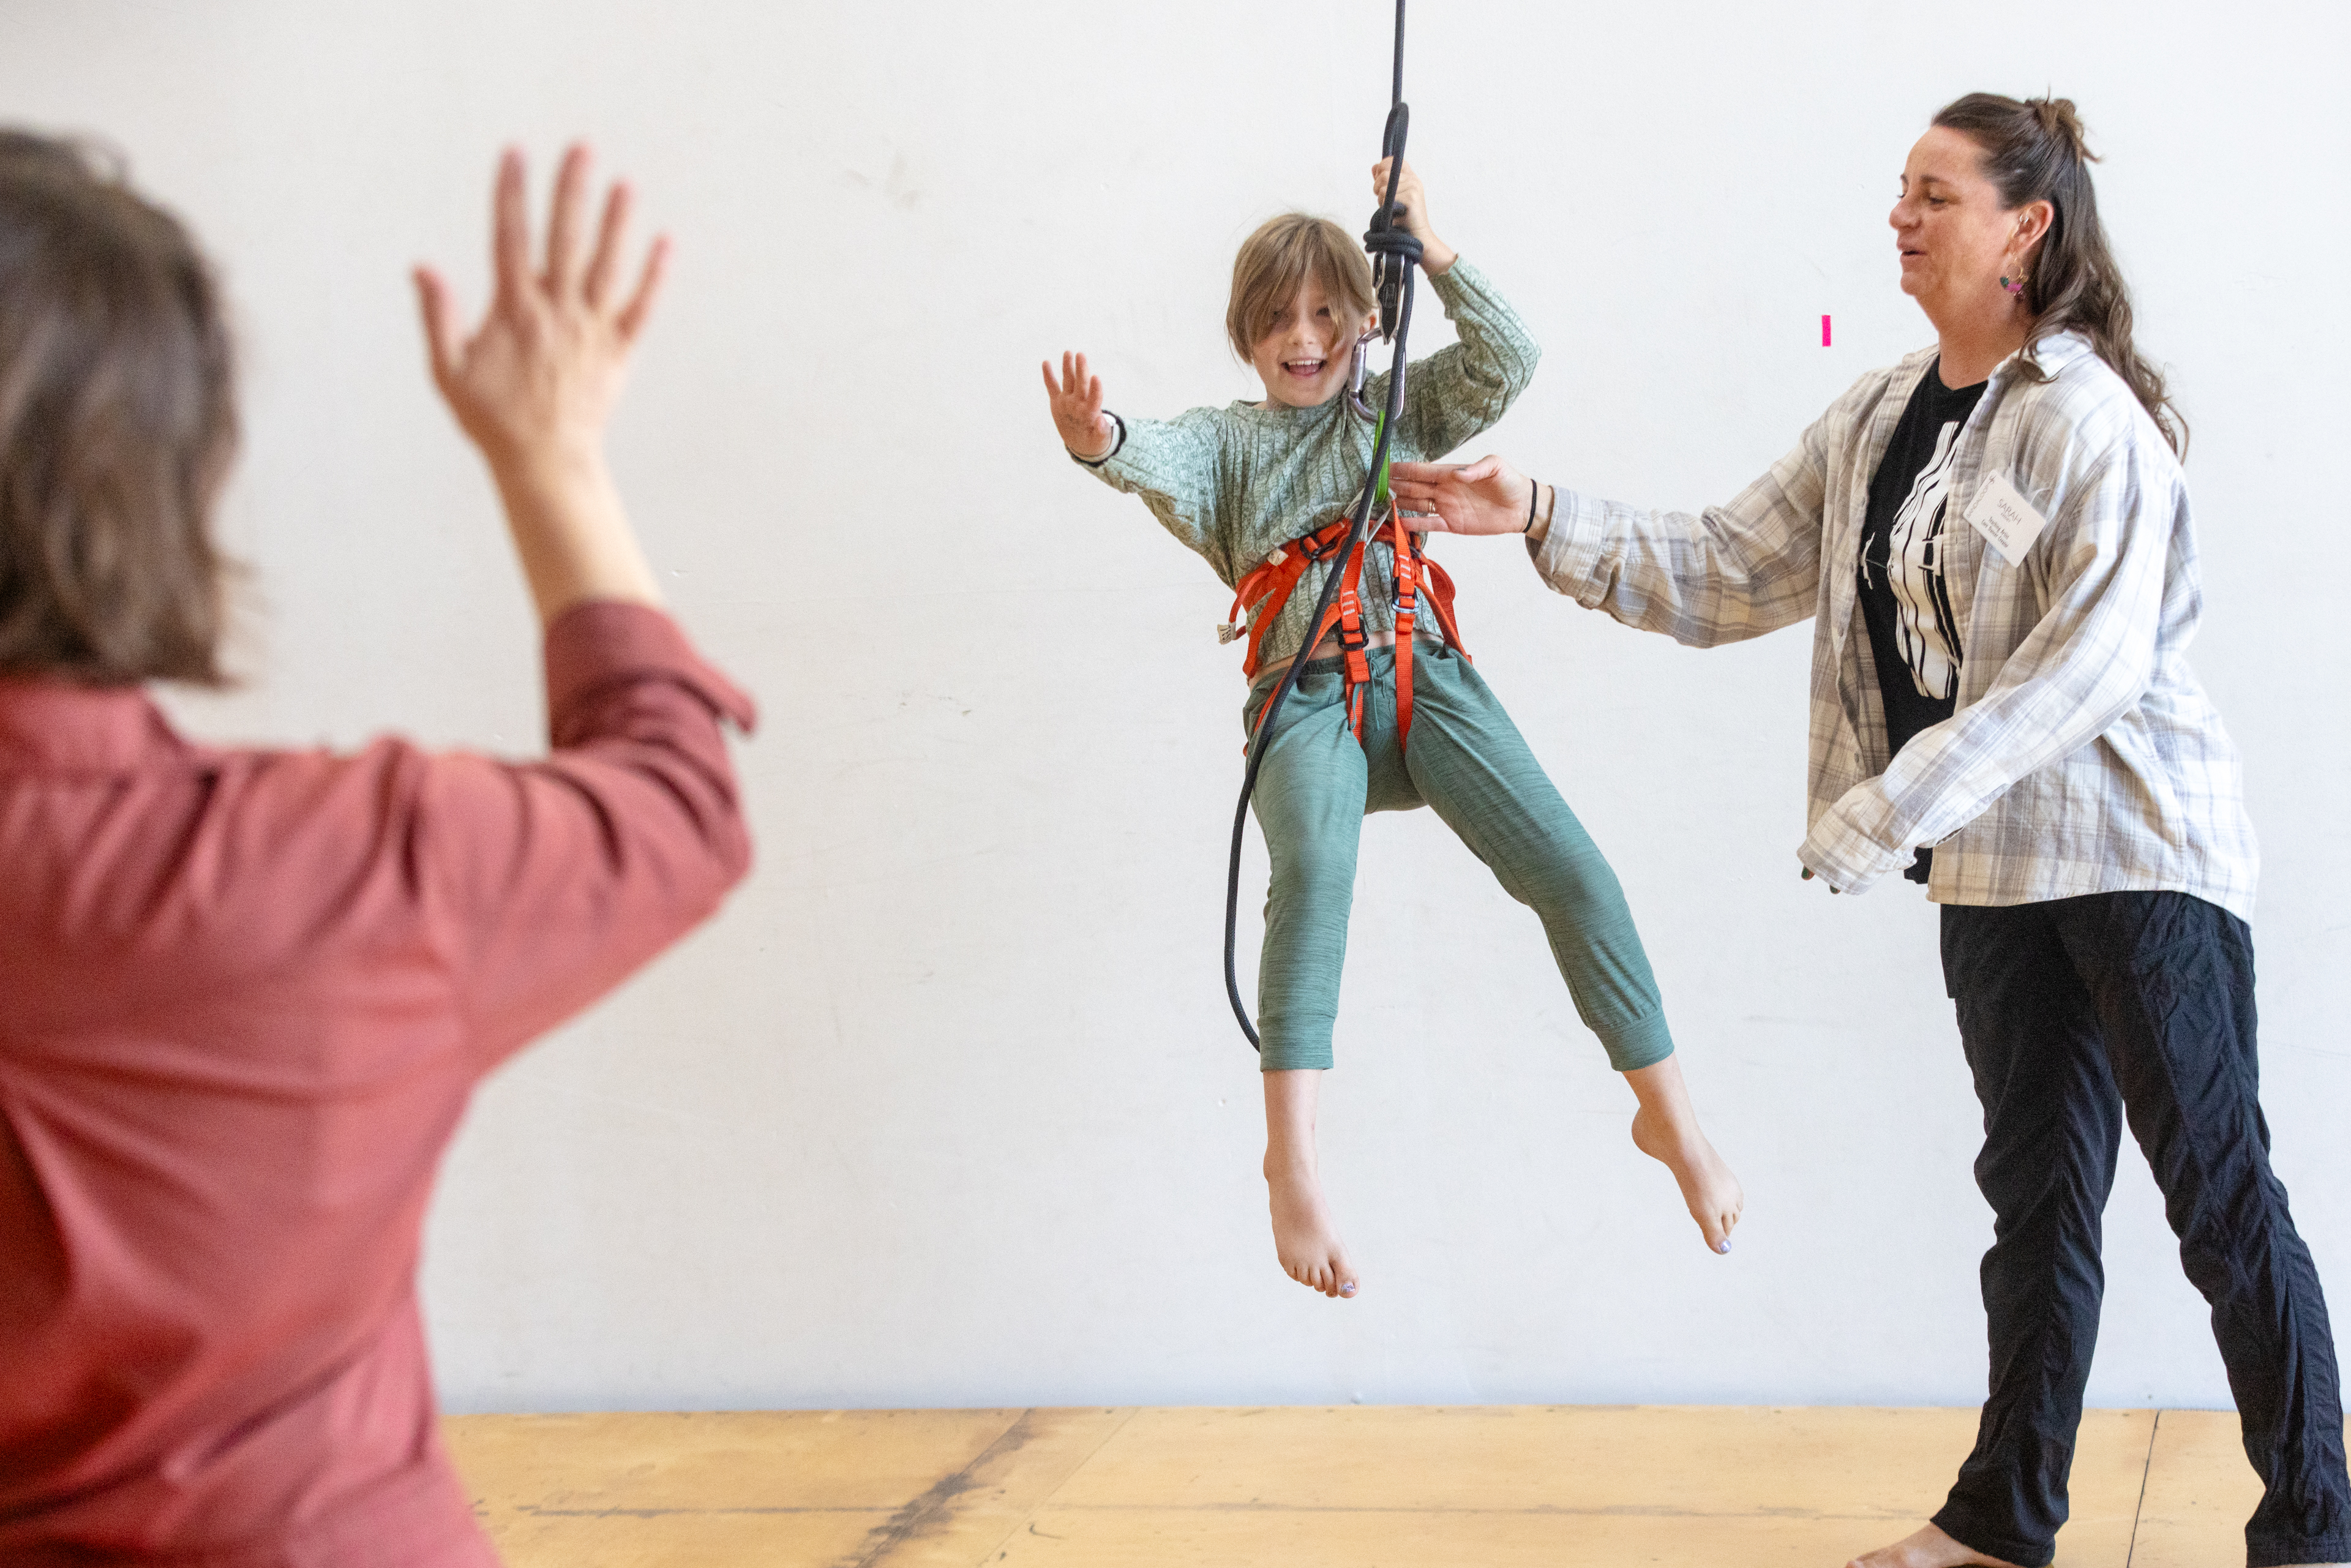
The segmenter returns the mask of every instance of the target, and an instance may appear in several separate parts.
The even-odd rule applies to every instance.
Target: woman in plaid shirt
[[[2265,1497],[2246,1529],[2251,1568],[2351,1560],[2351,1504],[2335,1359],[2320,1282],[2271,1166],[2258,1093],[2251,915],[2258,862],[2233,744],[2186,661],[2201,600],[2178,424],[2158,371],[2135,350],[2127,293],[2099,223],[2081,127],[2070,102],[1977,94],[1947,106],[1909,154],[1894,214],[1903,282],[1938,329],[1938,345],[1856,382],[1771,470],[1728,505],[1694,516],[1646,510],[1536,485],[1501,462],[1397,466],[1397,495],[1452,532],[1526,531],[1537,570],[1583,605],[1697,647],[1735,642],[1813,617],[1809,822],[1802,873],[1853,894],[1901,871],[1942,905],[1941,956],[1987,1125],[1976,1176],[1998,1221],[1982,1274],[1992,1358],[1978,1443],[1934,1522],[1851,1568],[2041,1565],[2052,1560],[2101,1304],[2100,1222],[2126,1120],[2154,1168],[2190,1281],[2204,1293]]]

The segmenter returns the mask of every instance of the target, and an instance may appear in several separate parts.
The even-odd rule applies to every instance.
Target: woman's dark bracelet
[[[1540,482],[1531,481],[1530,501],[1526,522],[1522,528],[1522,534],[1531,532],[1535,517],[1536,506],[1541,488]]]

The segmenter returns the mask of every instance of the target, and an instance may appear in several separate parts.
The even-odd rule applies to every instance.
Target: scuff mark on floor
[[[963,1468],[945,1477],[898,1510],[887,1521],[871,1531],[858,1552],[840,1561],[838,1568],[880,1568],[903,1546],[944,1533],[953,1521],[956,1502],[966,1495],[988,1485],[995,1472],[1037,1436],[1036,1409],[1024,1410],[1004,1432]]]

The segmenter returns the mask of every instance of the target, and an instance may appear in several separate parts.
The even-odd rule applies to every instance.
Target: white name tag
[[[2021,567],[2029,549],[2047,523],[2002,473],[1995,473],[1978,484],[1975,497],[1965,516],[2011,567]]]

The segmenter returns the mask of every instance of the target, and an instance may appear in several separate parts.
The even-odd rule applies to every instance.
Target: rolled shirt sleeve
[[[1552,589],[1633,627],[1666,633],[1687,646],[1708,647],[1746,640],[1799,622],[1815,613],[1819,594],[1827,438],[1825,415],[1791,452],[1729,504],[1693,514],[1641,508],[1557,489],[1552,524],[1541,540],[1528,545],[1535,568]]]
[[[480,1051],[496,1061],[580,1009],[711,913],[749,867],[752,850],[721,721],[749,729],[756,719],[751,701],[697,655],[671,618],[644,605],[593,601],[569,610],[547,629],[545,656],[551,754],[545,761],[517,765],[455,753],[424,758],[413,831],[428,879],[427,912],[440,948],[450,956]]]

